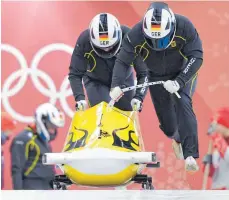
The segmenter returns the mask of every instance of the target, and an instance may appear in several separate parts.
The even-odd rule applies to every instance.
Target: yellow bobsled
[[[70,184],[84,185],[85,186],[106,187],[110,186],[115,187],[128,184],[132,182],[141,183],[144,189],[153,189],[152,182],[152,178],[140,173],[144,167],[158,167],[158,163],[154,152],[144,152],[143,143],[140,131],[136,125],[137,121],[136,116],[136,112],[124,111],[114,108],[109,108],[106,102],[103,102],[93,107],[92,107],[85,111],[76,112],[73,118],[64,146],[62,153],[46,153],[43,158],[43,163],[47,165],[59,165],[65,175],[57,175],[52,183],[55,189],[66,189],[66,186]]]

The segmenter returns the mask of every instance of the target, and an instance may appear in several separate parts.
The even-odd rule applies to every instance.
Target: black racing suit
[[[199,158],[198,146],[197,123],[196,117],[192,105],[192,96],[195,90],[197,75],[198,71],[202,64],[203,58],[203,54],[202,43],[194,26],[186,17],[176,14],[176,32],[172,43],[166,50],[160,51],[155,51],[148,46],[143,34],[142,25],[142,21],[135,25],[124,40],[114,68],[112,84],[112,88],[122,85],[124,81],[125,73],[130,68],[129,66],[136,56],[140,56],[144,58],[144,62],[146,63],[148,72],[148,78],[149,82],[163,80],[176,80],[180,86],[179,93],[182,99],[179,99],[173,94],[166,91],[162,85],[151,86],[149,89],[154,106],[160,123],[160,127],[162,130],[168,137],[173,138],[177,141],[182,143],[184,157],[192,156],[196,158]]]
[[[112,79],[113,70],[116,58],[116,56],[109,59],[105,59],[97,55],[92,48],[90,42],[89,33],[88,29],[82,32],[77,41],[72,55],[71,60],[69,71],[69,79],[70,83],[76,102],[81,100],[85,100],[85,96],[84,94],[82,80],[84,84],[90,106],[93,106],[103,101],[108,103],[111,99],[109,95]],[[128,111],[132,110],[130,102],[132,98],[137,98],[142,101],[145,96],[147,91],[147,88],[143,89],[139,89],[127,92],[124,95],[114,106],[122,110]],[[139,72],[137,76],[137,80],[138,84],[144,83],[147,79],[146,67],[141,57],[136,60],[128,66],[133,66]],[[124,80],[122,86],[123,87],[134,86],[134,75],[132,67],[129,67],[125,74]],[[123,38],[130,29],[126,26],[122,26],[122,32]],[[122,71],[119,72],[122,73]]]
[[[20,133],[14,138],[12,142],[10,152],[11,150],[11,168],[13,187],[14,190],[51,190],[50,181],[54,179],[55,175],[54,166],[49,166],[43,165],[42,160],[42,156],[46,153],[52,153],[51,149],[50,144],[42,140],[32,129],[28,127]]]

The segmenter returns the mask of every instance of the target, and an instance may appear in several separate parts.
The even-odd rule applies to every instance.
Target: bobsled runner
[[[64,175],[57,175],[52,182],[53,189],[67,189],[68,186],[73,184],[92,187],[112,187],[125,186],[134,182],[141,184],[143,189],[150,190],[154,189],[152,182],[152,178],[145,174],[142,174],[142,170],[146,167],[159,167],[159,163],[154,152],[145,152],[141,133],[139,129],[136,125],[137,121],[137,112],[131,111],[124,111],[120,110],[115,107],[110,108],[106,102],[101,102],[101,103],[84,111],[78,111],[74,114],[62,153],[46,153],[43,157],[43,164],[48,165],[58,165],[61,169]]]

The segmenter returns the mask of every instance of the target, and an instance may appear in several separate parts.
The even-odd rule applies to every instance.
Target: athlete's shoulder
[[[127,34],[125,33],[127,33],[131,30],[128,26],[124,25],[121,25],[122,34],[125,35]]]
[[[144,40],[144,38],[142,28],[142,21],[138,22],[135,26],[134,24],[133,28],[128,32],[127,37],[128,35],[128,39],[133,45],[137,45],[143,42]]]
[[[78,44],[85,45],[89,43],[90,42],[90,38],[89,29],[85,29],[87,30],[82,31],[78,37],[77,42]]]
[[[28,130],[24,130],[22,131],[15,136],[12,142],[12,144],[17,144],[24,145],[30,140],[33,138],[34,134],[32,131]]]
[[[87,30],[82,31],[79,36],[78,38],[78,42],[85,43],[87,43],[89,40],[89,29],[85,29]]]
[[[195,28],[191,20],[187,17],[182,15],[176,14],[175,13],[176,23],[176,30],[177,34],[181,35],[185,37],[190,33],[188,32],[193,32],[191,31],[195,30]]]
[[[144,22],[140,21],[132,27],[131,31],[133,32],[140,33],[138,32],[142,33],[142,23]]]
[[[79,49],[78,48],[84,51],[89,51],[91,49],[90,40],[89,29],[87,29],[82,32],[81,33],[77,39],[75,46],[75,49]]]

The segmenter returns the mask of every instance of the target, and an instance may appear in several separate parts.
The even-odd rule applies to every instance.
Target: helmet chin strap
[[[100,48],[106,52],[108,52],[114,47],[109,47],[105,48]]]
[[[50,134],[50,141],[55,140],[55,139],[57,135],[57,129],[54,130],[56,131],[52,134]]]
[[[57,129],[55,129],[54,133],[50,133],[48,132],[46,127],[42,124],[41,126],[38,125],[37,127],[37,131],[39,135],[41,138],[42,139],[45,141],[49,142],[53,140],[55,140],[55,139],[57,135]],[[41,127],[42,125],[43,127],[42,129]]]

